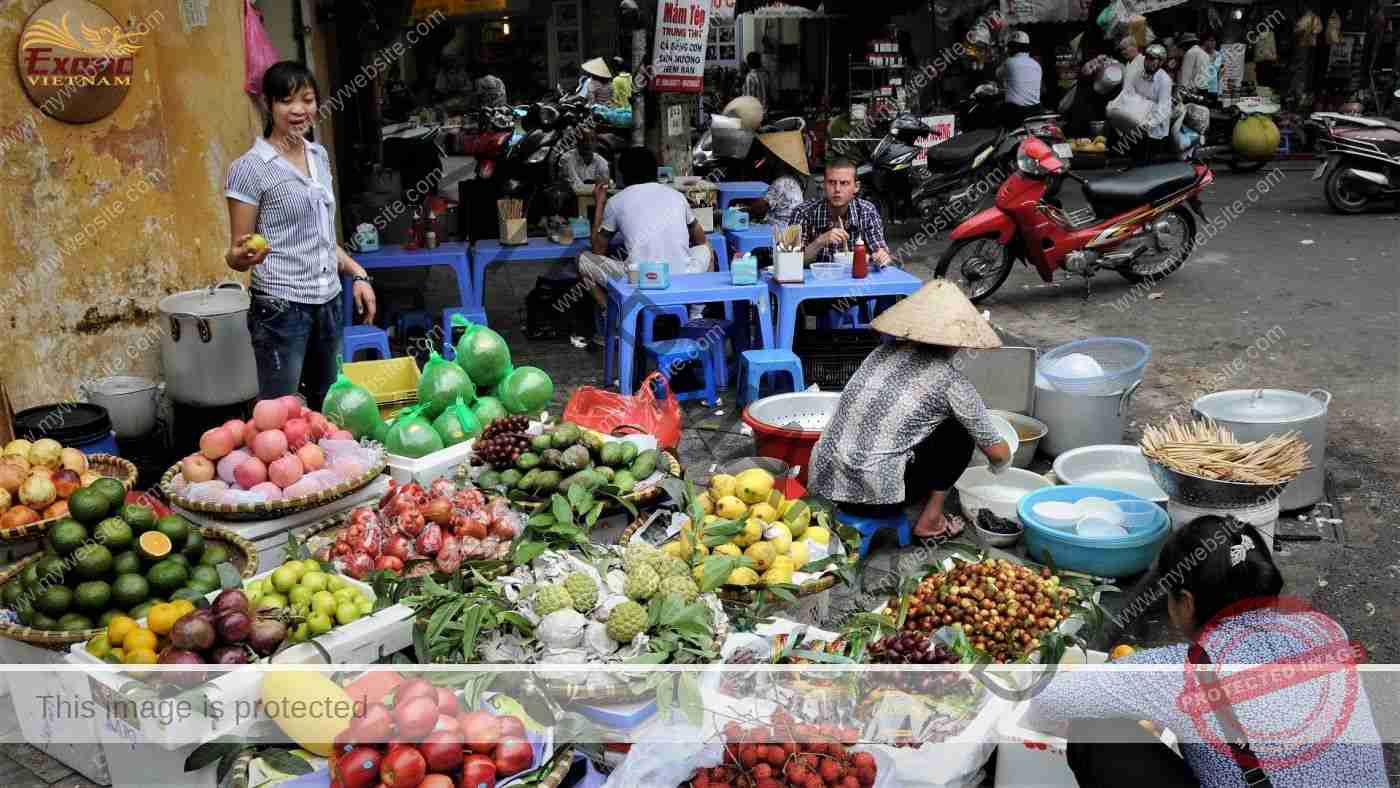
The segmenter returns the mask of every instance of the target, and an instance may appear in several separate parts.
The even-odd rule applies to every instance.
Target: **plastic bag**
[[[442,412],[433,422],[433,427],[442,439],[444,446],[452,446],[475,437],[482,431],[482,425],[475,413],[466,406],[463,400],[459,397],[454,404]]]
[[[1153,107],[1152,101],[1125,87],[1116,98],[1107,105],[1106,116],[1114,128],[1123,133],[1127,133],[1148,123]]]
[[[443,440],[425,417],[426,405],[420,405],[401,414],[390,428],[386,437],[386,445],[389,452],[396,455],[416,459],[427,455],[444,448]]]
[[[282,59],[263,26],[260,14],[253,5],[252,0],[245,0],[244,29],[245,57],[245,90],[251,95],[261,95],[263,77],[268,68]]]
[[[678,446],[681,434],[681,416],[679,403],[659,371],[648,376],[637,394],[627,396],[589,386],[579,387],[567,403],[562,419],[610,435],[621,428],[654,436],[661,448],[674,448]]]
[[[434,419],[459,398],[472,403],[476,398],[476,391],[474,383],[465,370],[457,364],[444,358],[433,349],[428,360],[423,369],[418,388],[418,402],[425,407],[424,417],[429,420]]]
[[[323,403],[322,412],[328,420],[352,433],[357,439],[372,434],[381,422],[377,404],[373,396],[368,390],[349,379],[342,372],[328,389]]]
[[[472,323],[460,315],[452,315],[452,327],[462,327],[466,330],[455,347],[455,360],[465,371],[477,387],[484,388],[495,385],[507,377],[513,370],[509,346],[498,333],[486,326]]]
[[[481,425],[488,425],[497,419],[506,417],[510,414],[500,400],[493,396],[479,397],[472,409]]]
[[[554,385],[548,374],[536,367],[526,366],[514,370],[498,387],[498,395],[501,402],[511,414],[537,414],[553,401]]]

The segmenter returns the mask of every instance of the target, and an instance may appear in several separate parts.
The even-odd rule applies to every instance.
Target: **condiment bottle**
[[[858,238],[855,243],[852,259],[852,271],[851,275],[853,279],[860,279],[865,278],[868,274],[868,263],[866,246],[863,240]]]

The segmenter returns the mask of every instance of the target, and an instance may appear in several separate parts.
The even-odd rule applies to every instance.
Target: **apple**
[[[376,748],[360,746],[355,748],[332,762],[332,773],[347,788],[371,788],[379,779],[382,756]]]
[[[397,688],[395,694],[395,704],[402,704],[415,697],[424,696],[432,698],[436,701],[437,689],[432,683],[420,678],[412,678],[401,683]]]
[[[430,774],[419,784],[418,788],[455,788],[452,778],[444,774]]]
[[[507,777],[528,769],[532,764],[534,757],[533,749],[527,740],[516,738],[503,738],[496,747],[493,758],[498,776]]]
[[[526,739],[528,738],[524,724],[519,718],[513,715],[498,716],[501,732],[501,738],[513,738]]]
[[[402,745],[390,749],[381,762],[380,777],[384,785],[390,788],[414,788],[421,784],[427,772],[426,762],[422,754],[412,746]]]
[[[478,754],[473,754],[465,758],[462,776],[459,783],[459,788],[495,788],[497,772],[494,762],[489,756]]]
[[[437,707],[440,715],[451,715],[455,716],[460,710],[456,695],[452,690],[440,686],[437,690]]]
[[[419,740],[430,732],[436,724],[438,717],[435,699],[425,696],[419,696],[395,705],[394,714],[400,736],[410,740]]]
[[[360,736],[358,741],[377,744],[385,742],[392,736],[393,728],[393,718],[388,708],[383,703],[375,703],[366,707],[364,716],[355,721],[354,725]]]
[[[458,719],[464,740],[473,752],[484,755],[491,755],[501,738],[500,718],[485,711],[477,710],[460,715]]]
[[[463,763],[463,744],[458,733],[450,731],[437,731],[428,735],[419,748],[426,761],[429,771],[437,773],[445,773],[453,771]]]

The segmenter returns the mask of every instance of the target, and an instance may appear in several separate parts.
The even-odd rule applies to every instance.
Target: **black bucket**
[[[15,432],[17,436],[33,442],[48,437],[66,446],[79,449],[87,453],[117,453],[110,417],[106,409],[100,406],[88,403],[62,403],[29,408],[15,415]]]

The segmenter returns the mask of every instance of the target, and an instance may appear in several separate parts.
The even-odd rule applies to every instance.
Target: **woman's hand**
[[[246,234],[237,238],[234,244],[226,253],[226,263],[235,270],[245,272],[262,263],[270,251],[265,242],[255,246],[250,243],[255,234]]]
[[[362,315],[364,324],[371,324],[375,318],[377,309],[375,292],[369,282],[363,281],[357,281],[351,286],[357,314]]]

